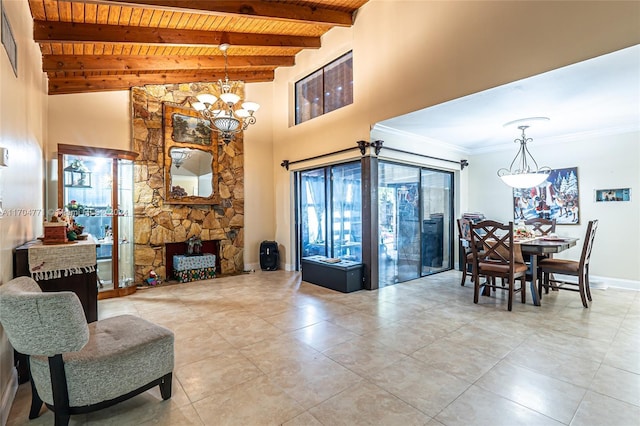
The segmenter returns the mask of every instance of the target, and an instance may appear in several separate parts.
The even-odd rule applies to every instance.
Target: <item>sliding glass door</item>
[[[451,243],[452,239],[453,198],[452,189],[453,177],[451,173],[427,169],[421,169],[422,222],[421,236],[422,246],[422,275],[427,275],[451,269],[452,265],[451,259],[452,247]]]
[[[453,178],[451,173],[423,168],[416,166],[380,161],[378,169],[378,237],[380,242],[378,263],[379,271],[379,287],[382,287],[418,278],[422,276],[450,269],[451,265],[452,182]]]
[[[300,244],[299,251],[303,257],[318,255],[346,260],[361,262],[362,215],[361,170],[360,163],[349,163],[340,165],[329,166],[311,170],[298,172],[298,193],[299,203],[298,208]]]
[[[326,237],[327,217],[326,194],[327,190],[326,185],[327,180],[325,175],[326,171],[324,168],[314,170],[299,172],[299,197],[300,201],[299,212],[301,227],[301,248],[302,257],[317,255],[327,256],[327,241]]]
[[[331,196],[333,243],[333,253],[332,257],[359,262],[362,260],[362,221],[361,167],[359,162],[331,167]]]
[[[379,197],[378,208],[380,245],[379,252],[379,286],[382,287],[396,283],[418,278],[420,274],[420,206],[419,201],[420,171],[417,167],[381,162],[379,166]]]
[[[368,262],[377,263],[378,288],[447,270],[452,269],[453,173],[411,165],[380,160],[377,165],[377,190],[370,194],[372,205],[377,204],[377,228],[363,230],[363,217],[376,217],[363,210],[362,181],[369,181],[369,176],[362,176],[363,168],[359,161],[296,172],[298,257],[322,256],[358,262],[363,262],[362,236],[365,231],[371,233],[371,242],[367,244],[368,253],[365,257],[365,264],[371,266]],[[374,251],[376,243],[378,256],[373,258],[366,256]]]

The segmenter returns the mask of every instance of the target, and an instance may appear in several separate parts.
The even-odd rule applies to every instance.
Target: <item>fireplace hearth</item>
[[[187,242],[178,242],[176,243],[165,243],[165,260],[167,280],[174,280],[173,255],[187,255]],[[222,271],[220,261],[220,240],[207,240],[202,242],[201,253],[204,254],[208,253],[216,255],[216,274],[220,275]]]

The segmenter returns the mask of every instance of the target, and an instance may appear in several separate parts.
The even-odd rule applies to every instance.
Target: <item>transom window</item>
[[[349,52],[295,83],[295,99],[296,111],[295,124],[299,124],[321,115],[353,103],[353,77],[352,52]]]

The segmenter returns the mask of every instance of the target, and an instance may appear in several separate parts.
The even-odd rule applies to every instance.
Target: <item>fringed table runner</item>
[[[92,272],[96,270],[96,246],[94,242],[88,240],[86,241],[78,241],[74,244],[46,245],[41,243],[32,245],[28,249],[29,268],[31,275],[34,280],[46,280],[64,277],[71,275]]]

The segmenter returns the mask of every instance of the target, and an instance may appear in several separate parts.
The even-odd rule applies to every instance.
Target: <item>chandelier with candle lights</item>
[[[239,88],[242,82],[238,81],[229,80],[227,71],[228,65],[227,50],[231,45],[224,43],[219,46],[224,55],[225,65],[225,79],[217,82],[219,93],[219,98],[210,93],[203,93],[196,96],[198,102],[192,102],[192,107],[199,112],[203,119],[210,123],[207,127],[218,133],[220,141],[221,139],[226,145],[235,139],[235,135],[247,129],[249,125],[256,124],[256,119],[254,113],[261,107],[258,103],[247,101],[243,101],[241,96],[237,94]]]

